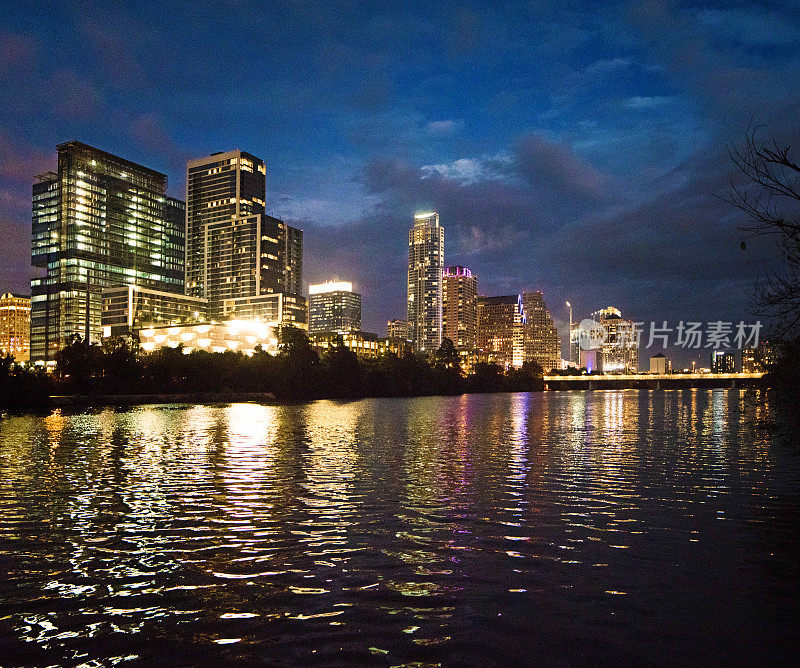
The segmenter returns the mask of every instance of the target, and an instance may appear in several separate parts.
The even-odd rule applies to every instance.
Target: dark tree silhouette
[[[762,142],[758,136],[758,128],[748,128],[742,147],[730,146],[729,155],[744,180],[731,176],[730,192],[721,198],[746,214],[750,222],[740,228],[746,235],[741,248],[746,249],[746,239],[761,236],[775,237],[784,263],[781,274],[770,273],[756,287],[759,315],[774,319],[774,335],[778,338],[797,338],[797,330],[800,323],[800,166],[793,156],[791,146],[781,145],[776,141]]]
[[[434,355],[434,367],[438,369],[447,369],[458,370],[459,374],[461,369],[459,353],[451,339],[444,337],[440,346]]]

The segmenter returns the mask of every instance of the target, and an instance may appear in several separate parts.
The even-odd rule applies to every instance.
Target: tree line
[[[136,343],[124,338],[109,338],[100,345],[89,343],[77,337],[57,353],[55,373],[15,365],[6,357],[0,369],[0,406],[46,406],[49,395],[104,395],[242,393],[271,393],[280,401],[302,401],[321,398],[402,397],[428,395],[453,395],[469,392],[537,391],[544,388],[542,369],[536,362],[527,362],[519,369],[503,369],[495,364],[478,363],[473,373],[466,375],[461,370],[459,354],[451,340],[445,338],[440,348],[432,354],[383,355],[377,358],[361,359],[340,340],[320,355],[302,330],[287,325],[279,331],[279,352],[273,355],[259,349],[251,356],[232,351],[217,353],[196,350],[186,355],[182,347],[166,347],[144,355]]]

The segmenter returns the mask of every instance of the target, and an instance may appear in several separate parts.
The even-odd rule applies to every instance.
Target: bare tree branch
[[[800,214],[800,165],[791,157],[792,147],[779,145],[775,139],[769,145],[761,143],[756,136],[761,128],[750,125],[746,131],[743,147],[729,146],[728,154],[740,174],[745,177],[745,186],[731,174],[729,178],[730,189],[727,195],[717,196],[746,214],[751,222],[739,228],[748,237],[777,235],[785,272],[780,275],[768,274],[755,289],[759,306],[758,315],[774,318],[778,322],[774,333],[780,338],[796,338],[800,323]]]

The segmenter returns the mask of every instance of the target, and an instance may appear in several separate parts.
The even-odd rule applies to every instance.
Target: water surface
[[[642,391],[633,390],[367,400],[349,403],[319,402],[298,406],[156,406],[6,418],[0,421],[0,665],[181,665],[226,663],[507,665],[525,663],[617,662],[643,664],[791,661],[799,655],[800,452],[796,444],[779,442],[760,426],[767,409],[742,390]]]

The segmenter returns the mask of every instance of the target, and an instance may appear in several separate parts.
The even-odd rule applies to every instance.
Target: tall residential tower
[[[304,327],[306,323],[305,301],[302,295],[302,232],[265,213],[266,173],[264,161],[237,149],[190,161],[187,166],[187,209],[186,220],[187,294],[207,299],[209,316],[213,319],[254,318],[285,321]]]
[[[407,317],[412,329],[412,342],[418,351],[436,351],[442,343],[442,293],[444,258],[444,233],[439,224],[438,212],[418,214],[414,215],[414,226],[409,232],[409,257],[407,291]]]
[[[445,269],[443,273],[443,337],[449,338],[458,349],[465,350],[475,350],[476,346],[477,320],[477,280],[467,268],[459,266],[452,266]]]

